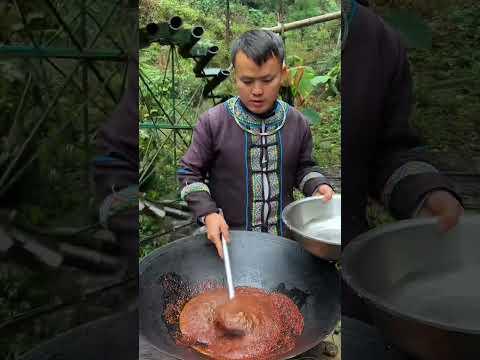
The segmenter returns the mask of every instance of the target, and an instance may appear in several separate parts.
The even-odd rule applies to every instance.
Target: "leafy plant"
[[[334,96],[338,95],[339,93],[338,87],[340,75],[340,63],[339,63],[334,67],[325,75],[317,75],[311,66],[298,66],[290,68],[288,74],[287,82],[292,88],[295,99],[295,104],[300,107],[304,105],[315,90],[321,87],[324,87],[327,94]]]

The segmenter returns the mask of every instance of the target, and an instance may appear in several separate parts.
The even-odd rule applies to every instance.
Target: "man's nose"
[[[263,94],[263,88],[260,84],[256,83],[253,86],[252,91],[252,95],[258,96]]]

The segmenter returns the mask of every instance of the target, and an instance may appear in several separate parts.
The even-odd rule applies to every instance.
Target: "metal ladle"
[[[223,234],[220,234],[221,239],[224,258],[224,263],[227,280],[229,299],[231,300],[235,297],[235,292],[233,284],[230,261],[227,243],[226,242],[223,236]]]
[[[227,280],[228,292],[229,299],[230,301],[234,298],[235,294],[231,270],[230,260],[229,256],[228,247],[226,242],[222,234],[220,234],[221,239],[224,258],[224,263]],[[225,328],[224,330],[231,336],[244,336],[245,334],[244,330],[237,329]]]

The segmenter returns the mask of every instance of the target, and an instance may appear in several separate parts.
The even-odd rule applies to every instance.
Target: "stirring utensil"
[[[229,255],[227,244],[222,234],[220,234],[222,244],[224,259],[224,264],[226,273],[228,290],[229,298],[230,300],[234,298],[235,294],[231,270]]]

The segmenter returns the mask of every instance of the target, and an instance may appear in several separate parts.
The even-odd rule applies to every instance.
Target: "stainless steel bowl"
[[[310,197],[295,201],[285,207],[282,213],[282,220],[290,231],[294,240],[299,241],[304,247],[308,251],[316,256],[329,260],[335,261],[339,259],[341,254],[341,195],[335,194],[329,202],[325,203],[322,197]]]
[[[406,220],[382,226],[359,236],[344,248],[342,256],[342,275],[346,282],[368,305],[374,320],[385,338],[400,349],[421,360],[480,359],[480,290],[478,277],[480,273],[480,215],[464,215],[454,228],[446,233],[440,231],[436,218],[430,218]]]

